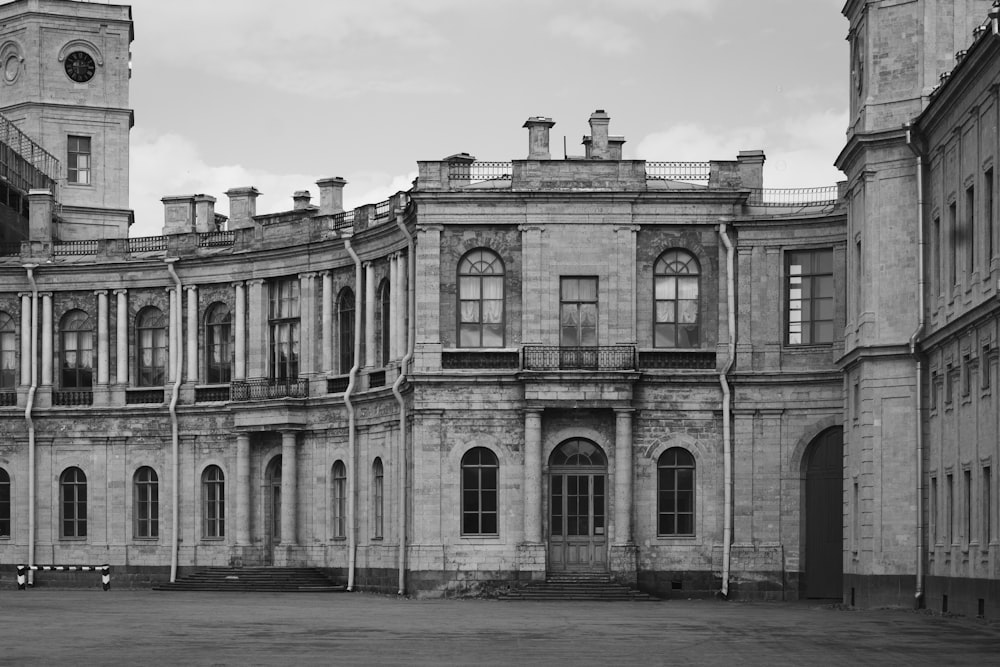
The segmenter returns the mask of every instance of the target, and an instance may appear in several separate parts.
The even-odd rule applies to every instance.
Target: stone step
[[[657,598],[612,581],[606,572],[549,573],[544,581],[532,582],[511,590],[503,595],[499,599],[533,601],[583,600],[598,601],[657,601]]]
[[[180,578],[176,581],[155,586],[153,590],[168,591],[244,591],[267,592],[324,592],[345,591],[346,587],[335,583],[321,571],[313,568],[281,568],[277,567],[221,568],[202,569]]]

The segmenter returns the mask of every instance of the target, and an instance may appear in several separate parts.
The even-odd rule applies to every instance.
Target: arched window
[[[684,449],[672,448],[667,450],[659,457],[657,466],[658,510],[658,535],[694,535],[695,489],[695,464],[693,456]]]
[[[372,535],[374,539],[382,539],[383,535],[384,513],[384,471],[383,464],[380,458],[375,458],[372,468],[372,501],[373,533]]]
[[[231,314],[228,305],[218,302],[211,305],[207,311],[205,328],[206,382],[210,384],[222,384],[231,382],[232,355],[230,347],[231,327]]]
[[[270,303],[269,320],[271,346],[270,361],[270,377],[274,379],[288,380],[298,378],[299,371],[300,283],[297,278],[287,278],[273,281],[269,286]]]
[[[333,464],[332,473],[332,536],[335,538],[342,538],[346,536],[346,508],[347,488],[346,469],[345,465],[342,461],[338,461]]]
[[[134,475],[133,484],[133,494],[134,504],[133,515],[134,537],[139,538],[158,538],[158,478],[155,471],[150,467],[146,466],[138,469]]]
[[[466,254],[459,263],[458,289],[459,307],[459,347],[504,347],[504,267],[499,256],[489,250],[477,249]]]
[[[76,467],[70,467],[63,471],[60,477],[61,517],[61,530],[60,537],[65,538],[82,538],[87,536],[87,484],[86,477],[83,471]]]
[[[391,351],[390,344],[391,329],[390,294],[390,286],[388,280],[383,280],[379,288],[378,297],[379,309],[378,331],[381,343],[381,363],[384,367],[390,360],[390,355]]]
[[[654,346],[669,348],[695,348],[700,346],[699,287],[700,269],[696,258],[688,252],[674,249],[663,253],[657,261],[654,270],[654,295],[655,305]]]
[[[498,460],[495,454],[487,448],[479,447],[468,450],[461,460],[462,535],[494,535],[498,533]]]
[[[209,539],[225,537],[225,485],[223,471],[217,465],[210,465],[204,471],[202,475],[203,507],[203,537]]]
[[[163,386],[165,382],[167,321],[162,311],[154,307],[147,307],[140,311],[136,319],[136,348],[137,352],[138,386],[150,387]]]
[[[11,486],[9,474],[2,468],[0,468],[0,538],[11,537]]]
[[[0,389],[13,389],[16,385],[16,341],[14,320],[8,313],[0,312]]]
[[[355,296],[352,288],[346,287],[341,290],[338,300],[339,364],[339,373],[344,374],[348,373],[353,366],[354,361],[355,331]]]
[[[61,386],[66,389],[91,389],[93,380],[93,336],[92,325],[88,314],[81,310],[72,310],[64,315],[60,324],[61,378]]]

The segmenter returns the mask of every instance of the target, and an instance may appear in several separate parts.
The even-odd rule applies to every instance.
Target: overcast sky
[[[163,220],[161,196],[204,192],[218,198],[217,211],[229,213],[225,189],[253,184],[261,191],[259,214],[291,209],[293,190],[310,190],[318,204],[317,179],[333,176],[346,178],[346,207],[379,201],[411,184],[418,160],[435,160],[463,150],[483,160],[524,159],[528,153],[524,120],[533,115],[553,117],[552,157],[561,157],[564,135],[570,155],[581,155],[589,114],[600,107],[611,115],[610,134],[626,136],[625,157],[660,161],[734,159],[738,150],[765,150],[765,187],[830,186],[843,177],[831,164],[845,141],[848,71],[847,22],[839,12],[845,0],[285,0],[133,0],[135,31],[131,101],[136,123],[131,135],[131,203],[137,215],[130,236],[159,235]]]

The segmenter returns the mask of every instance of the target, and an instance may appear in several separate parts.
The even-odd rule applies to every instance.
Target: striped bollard
[[[103,591],[108,591],[110,588],[110,566],[107,564],[101,566],[102,585]]]
[[[17,586],[18,590],[26,590],[26,568],[22,565],[16,566],[17,572]]]

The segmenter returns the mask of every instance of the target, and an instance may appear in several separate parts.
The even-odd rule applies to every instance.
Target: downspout
[[[923,362],[919,348],[919,340],[925,325],[925,272],[924,261],[925,241],[924,228],[923,157],[914,140],[912,125],[906,124],[906,144],[913,151],[916,161],[918,256],[918,324],[909,341],[910,353],[914,357],[916,385],[915,395],[916,501],[916,574],[915,597],[918,607],[924,595],[923,534],[923,466],[924,444],[922,422],[922,388]]]
[[[355,514],[356,510],[355,493],[356,467],[356,418],[351,399],[357,383],[357,377],[361,361],[362,285],[362,269],[361,260],[353,248],[350,236],[344,236],[345,248],[355,264],[355,311],[353,344],[354,342],[353,364],[349,372],[349,383],[344,395],[344,401],[348,415],[349,432],[348,479],[348,575],[347,590],[352,592],[354,585],[356,562],[356,525]]]
[[[35,484],[36,451],[35,431],[32,414],[38,382],[38,290],[34,274],[35,264],[26,264],[27,278],[31,288],[31,317],[30,346],[31,365],[30,384],[26,401],[25,416],[28,433],[28,494],[29,498],[28,511],[28,525],[29,531],[27,564],[31,565],[35,564],[36,525],[35,518],[36,501]],[[29,585],[33,585],[33,570],[29,569],[27,574]]]
[[[406,352],[400,364],[400,370],[392,389],[400,408],[399,425],[399,498],[398,521],[399,544],[398,565],[398,595],[403,595],[405,591],[406,540],[406,505],[407,499],[406,486],[407,482],[406,435],[406,407],[400,388],[406,377],[406,370],[413,356],[415,325],[414,309],[415,305],[415,293],[414,289],[415,273],[414,242],[413,237],[404,224],[402,210],[397,208],[395,217],[397,226],[407,239],[408,260],[407,291],[407,310],[409,315],[406,348]]]
[[[719,234],[727,254],[727,307],[728,341],[728,358],[719,375],[720,384],[722,391],[724,478],[724,523],[723,546],[722,585],[721,593],[724,599],[728,597],[731,562],[731,551],[733,527],[733,483],[731,417],[731,396],[728,375],[734,365],[736,346],[734,253],[733,245],[728,235],[726,223],[722,221],[719,225]]]
[[[175,378],[169,408],[172,430],[172,498],[170,582],[175,582],[177,573],[179,544],[179,436],[179,425],[176,411],[182,377],[183,361],[183,345],[181,329],[182,323],[182,285],[174,266],[178,258],[167,258],[165,261],[170,275],[174,281],[176,292],[173,311],[171,313],[171,338],[175,351]]]

